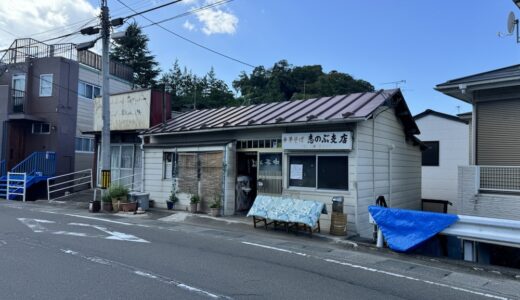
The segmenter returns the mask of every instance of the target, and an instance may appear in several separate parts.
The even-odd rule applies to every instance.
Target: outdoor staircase
[[[10,173],[26,173],[25,188],[27,191],[30,187],[55,175],[56,163],[56,156],[55,152],[34,152],[10,170]],[[6,163],[5,160],[0,162],[0,198],[7,199],[7,187],[8,185],[7,180],[8,178],[6,170]],[[14,185],[20,184],[20,188],[11,188],[10,191],[16,193],[23,191],[23,182],[17,182]],[[20,179],[24,176],[18,175],[10,175],[16,179]],[[15,199],[16,195],[12,195],[11,199]]]

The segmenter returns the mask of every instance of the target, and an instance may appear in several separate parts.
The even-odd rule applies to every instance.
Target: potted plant
[[[103,211],[108,212],[112,212],[113,210],[112,200],[110,195],[109,190],[105,190],[103,195],[102,196],[102,203]]]
[[[200,196],[196,194],[193,194],[190,199],[190,212],[192,213],[196,213],[197,211],[197,207],[201,200]]]
[[[166,201],[167,205],[167,209],[170,210],[174,208],[176,203],[179,201],[178,197],[175,190],[172,190],[168,200]]]
[[[128,197],[129,189],[121,185],[114,185],[110,187],[109,192],[111,198],[113,209],[116,213],[119,209],[119,204],[122,203],[127,203],[128,201]]]
[[[220,196],[216,196],[213,202],[210,207],[211,211],[211,215],[214,217],[218,217],[220,216],[221,202],[221,198]]]

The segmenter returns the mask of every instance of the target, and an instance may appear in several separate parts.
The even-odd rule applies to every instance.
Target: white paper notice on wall
[[[303,178],[303,165],[301,164],[291,164],[290,167],[290,179],[297,180],[302,180]]]

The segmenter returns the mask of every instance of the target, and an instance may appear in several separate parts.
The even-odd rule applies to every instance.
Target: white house
[[[199,110],[184,113],[167,122],[153,127],[142,134],[144,145],[144,191],[149,193],[158,206],[165,206],[174,182],[180,195],[180,209],[189,205],[189,194],[199,194],[203,197],[202,210],[207,210],[208,204],[221,198],[224,215],[232,215],[248,209],[257,194],[279,195],[325,202],[330,213],[332,196],[344,196],[344,210],[348,217],[348,232],[366,237],[372,237],[373,226],[369,225],[368,206],[374,204],[377,196],[384,195],[390,207],[420,209],[421,167],[421,144],[413,135],[420,132],[399,89],[311,99],[268,103],[246,106]],[[250,192],[245,196],[237,186],[237,180],[242,180],[244,175],[249,181]],[[322,216],[322,229],[328,229],[331,214]]]
[[[422,190],[421,194],[423,199],[440,200],[449,201],[455,203],[458,196],[458,166],[469,165],[469,128],[468,121],[462,119],[456,116],[442,113],[428,109],[414,117],[421,133],[417,137],[428,147],[422,154]],[[452,208],[449,212],[453,212]]]

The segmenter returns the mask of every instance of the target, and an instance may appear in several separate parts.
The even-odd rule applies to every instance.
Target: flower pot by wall
[[[94,201],[90,201],[89,206],[89,212],[96,213],[100,211],[101,207],[101,201],[97,200],[92,200]]]
[[[190,203],[190,211],[191,213],[195,213],[197,212],[197,208],[198,204],[196,203]]]
[[[211,216],[215,217],[219,217],[220,215],[220,208],[211,208]]]
[[[170,201],[166,201],[167,207],[168,210],[172,210],[174,208],[175,204],[174,202]]]
[[[104,201],[103,200],[102,208],[103,206],[103,211],[107,212],[111,212],[113,211],[113,207],[112,202]]]
[[[137,207],[137,203],[135,202],[132,202],[128,203],[120,203],[119,205],[119,209],[125,212],[133,212],[135,211]]]

